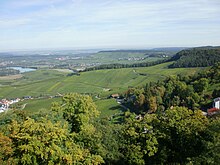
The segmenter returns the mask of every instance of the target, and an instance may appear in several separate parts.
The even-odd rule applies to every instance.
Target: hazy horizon
[[[194,47],[211,45],[216,46],[220,45],[220,1],[216,0],[188,0],[184,1],[178,0],[169,0],[165,1],[159,0],[139,0],[135,1],[129,0],[108,0],[104,1],[100,0],[52,0],[48,1],[42,0],[1,0],[0,5],[0,52],[7,51],[39,50],[52,49],[142,49],[162,47]]]

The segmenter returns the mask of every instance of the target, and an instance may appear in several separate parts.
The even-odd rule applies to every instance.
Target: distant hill
[[[11,56],[13,55],[10,53],[4,52],[0,52],[0,57],[4,57]]]
[[[143,49],[139,50],[138,49],[136,50],[137,49],[131,50],[126,50],[120,49],[122,50],[118,49],[120,50],[107,50],[99,51],[99,53],[108,53],[112,52],[116,53],[120,52],[133,53],[144,53],[148,50]]]
[[[106,56],[110,55],[112,57],[119,58],[132,57],[136,56],[137,57],[156,57],[160,58],[167,57],[171,57],[177,53],[178,52],[184,49],[185,48],[175,47],[165,47],[163,48],[159,48],[147,49],[143,49],[125,50],[108,50],[100,51],[95,55],[102,55]]]
[[[171,61],[176,61],[168,67],[172,68],[191,67],[205,67],[214,65],[215,63],[220,61],[220,47],[216,47],[208,46],[206,47],[200,47],[183,50],[179,52],[171,58]]]
[[[154,48],[151,50],[160,51],[167,51],[178,52],[185,49],[190,48],[188,47],[162,47],[160,48]]]
[[[189,47],[157,47],[159,48],[145,49],[124,49],[108,50],[98,51],[101,52],[125,52],[129,53],[131,52],[136,53],[140,53],[155,52],[177,52],[187,48]]]

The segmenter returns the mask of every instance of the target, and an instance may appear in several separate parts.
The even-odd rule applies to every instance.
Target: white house
[[[215,98],[213,103],[213,107],[219,109],[220,109],[220,97],[216,98]]]

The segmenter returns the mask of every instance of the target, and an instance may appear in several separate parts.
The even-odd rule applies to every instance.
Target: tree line
[[[135,63],[131,64],[122,64],[118,63],[112,64],[105,64],[93,67],[87,68],[83,71],[103,70],[101,69],[114,69],[127,68],[142,67],[147,67],[157,65],[165,62],[168,60],[156,60],[158,61],[148,62]]]
[[[54,103],[50,111],[42,111],[35,114],[31,114],[25,111],[15,111],[10,115],[0,118],[0,163],[3,164],[63,164],[92,164],[96,165],[101,164],[135,165],[154,164],[219,164],[220,157],[218,153],[220,145],[220,121],[218,116],[210,119],[203,115],[200,110],[192,110],[185,107],[177,107],[169,108],[162,112],[142,115],[138,115],[127,110],[121,118],[121,122],[117,124],[105,119],[98,118],[99,114],[92,99],[88,96],[76,94],[68,94],[63,97],[63,101]]]
[[[147,84],[143,87],[131,88],[126,91],[124,95],[126,101],[126,105],[132,109],[137,113],[145,112],[154,113],[152,112],[162,111],[173,106],[183,106],[193,110],[200,109],[206,109],[210,106],[212,99],[220,96],[220,89],[217,85],[220,81],[220,63],[216,63],[214,66],[209,69],[204,70],[192,76],[182,76],[184,75],[171,76],[163,81],[159,81],[155,83],[151,83]],[[207,91],[209,86],[217,86],[211,93]]]
[[[31,113],[21,110],[15,110],[10,113],[2,113],[0,116],[0,164],[88,164],[92,164],[96,165],[101,164],[135,165],[154,164],[220,164],[220,158],[219,152],[220,142],[220,116],[207,117],[202,114],[201,108],[207,105],[208,101],[220,94],[220,88],[213,89],[209,95],[207,91],[209,85],[216,85],[220,83],[220,62],[209,69],[190,77],[181,76],[181,75],[168,78],[164,81],[148,84],[143,87],[129,89],[125,94],[127,101],[126,106],[130,106],[130,110],[125,111],[116,124],[107,118],[101,118],[95,104],[90,96],[73,93],[66,94],[62,99],[62,101],[53,103],[50,110],[43,110],[37,113]]]

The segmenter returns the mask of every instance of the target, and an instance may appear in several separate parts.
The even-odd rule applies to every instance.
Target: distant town
[[[24,101],[24,100],[37,99],[44,99],[53,98],[62,97],[63,95],[59,93],[57,95],[53,96],[43,96],[35,97],[29,96],[25,96],[21,98],[11,99],[7,99],[5,98],[0,100],[0,113],[4,112],[8,110],[9,110],[10,106],[13,104]]]
[[[4,111],[8,110],[10,105],[18,102],[22,100],[19,98],[15,98],[17,99],[13,99],[9,100],[5,99],[0,100],[0,113],[4,112]]]

